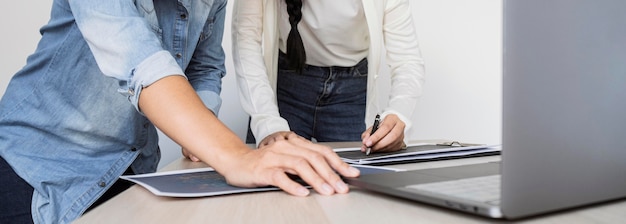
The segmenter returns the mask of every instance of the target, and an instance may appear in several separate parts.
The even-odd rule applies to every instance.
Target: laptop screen
[[[504,0],[503,115],[502,209],[505,215],[513,217],[612,199],[626,196],[626,143],[626,52],[626,1],[621,0]]]

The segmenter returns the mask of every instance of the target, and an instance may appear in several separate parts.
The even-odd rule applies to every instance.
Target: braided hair
[[[303,0],[285,0],[287,7],[291,29],[287,39],[287,50],[286,54],[288,61],[288,65],[291,69],[295,69],[300,74],[305,65],[306,60],[306,56],[304,47],[302,39],[297,27],[302,18],[302,6]]]

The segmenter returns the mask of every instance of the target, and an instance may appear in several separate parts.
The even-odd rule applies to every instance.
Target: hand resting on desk
[[[330,147],[313,143],[291,132],[272,137],[271,141],[264,141],[264,144],[260,144],[258,149],[250,151],[242,156],[238,169],[232,169],[221,173],[230,185],[242,187],[256,187],[272,185],[278,187],[291,194],[299,196],[308,196],[309,190],[290,178],[287,174],[297,175],[316,190],[319,194],[330,195],[337,193],[347,193],[349,189],[337,173],[347,177],[355,177],[359,176],[359,170],[342,161]],[[183,148],[183,155],[195,162],[201,161]]]

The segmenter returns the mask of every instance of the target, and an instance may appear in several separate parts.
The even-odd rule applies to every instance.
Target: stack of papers
[[[192,169],[146,174],[120,176],[120,178],[133,182],[145,188],[154,194],[159,196],[178,197],[201,197],[222,195],[253,192],[276,191],[281,189],[271,186],[252,188],[244,188],[232,186],[226,183],[225,178],[211,168],[199,168],[197,169]],[[361,171],[361,175],[388,172],[392,172],[403,171],[400,169],[353,165]],[[293,176],[294,180],[304,185],[306,184],[296,176]]]
[[[475,145],[475,144],[468,146],[430,144],[418,144],[410,145],[405,149],[399,151],[391,152],[374,153],[367,155],[359,150],[361,148],[339,148],[334,151],[346,162],[352,164],[357,164],[378,165],[429,161],[447,159],[465,158],[468,157],[494,155],[500,154],[501,149],[500,145]]]

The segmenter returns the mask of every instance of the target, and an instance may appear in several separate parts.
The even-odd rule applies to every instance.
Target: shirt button
[[[101,187],[105,187],[106,185],[106,183],[104,182],[99,182],[98,186],[99,185]]]
[[[181,53],[177,53],[175,56],[178,58],[181,58],[182,56],[182,54]]]
[[[186,17],[186,14],[181,14],[180,17],[182,19],[186,19],[187,15]]]
[[[132,153],[133,152],[137,151],[137,149],[133,147],[134,148],[131,148]]]

